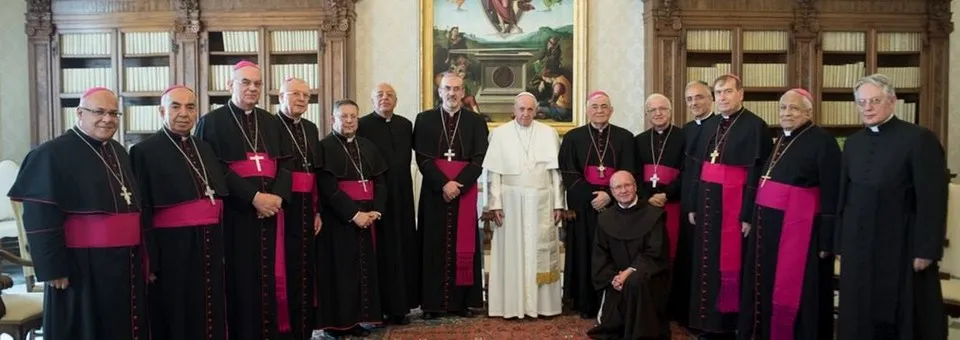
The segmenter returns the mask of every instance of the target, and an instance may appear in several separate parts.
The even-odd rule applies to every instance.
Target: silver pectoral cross
[[[605,176],[605,170],[606,170],[605,166],[601,163],[597,168],[599,175],[600,178],[604,178]]]
[[[453,148],[448,148],[446,153],[445,153],[442,155],[446,157],[447,161],[452,161],[452,159],[455,155],[455,154],[452,149]]]
[[[127,205],[131,205],[131,192],[128,191],[125,185],[121,185],[121,195],[125,200]]]
[[[367,185],[368,180],[364,179],[358,181],[362,186],[364,192],[368,192]]]
[[[212,205],[215,205],[215,202],[214,197],[215,191],[213,190],[208,186],[206,186],[204,194],[205,195],[209,198]]]
[[[657,187],[657,184],[659,180],[660,179],[656,173],[655,173],[649,178],[652,183],[652,187],[655,188]]]
[[[262,170],[260,160],[264,159],[264,157],[258,154],[254,154],[256,155],[249,157],[249,160],[251,160],[255,161],[257,170],[258,172],[262,172]]]

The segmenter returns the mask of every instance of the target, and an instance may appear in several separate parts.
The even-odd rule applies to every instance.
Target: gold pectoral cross
[[[717,163],[716,162],[716,158],[720,156],[720,155],[717,149],[716,148],[711,152],[710,156],[711,158],[710,162],[713,164]]]
[[[761,177],[760,187],[763,187],[768,179],[772,178],[771,177],[770,175],[771,169],[768,169],[764,175],[762,176]]]
[[[605,170],[606,170],[605,166],[601,163],[597,168],[599,175],[600,178],[604,178],[605,176]]]

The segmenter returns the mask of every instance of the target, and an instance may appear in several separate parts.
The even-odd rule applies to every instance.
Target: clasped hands
[[[283,201],[279,196],[273,194],[257,192],[253,200],[253,204],[257,211],[258,218],[266,218],[274,216],[281,209]]]
[[[628,268],[621,271],[616,275],[614,277],[611,283],[612,286],[615,290],[620,291],[623,289],[623,285],[628,277],[632,274],[635,270],[631,268]]]
[[[444,201],[449,203],[461,194],[460,188],[464,186],[458,182],[454,181],[449,181],[442,187]]]
[[[496,210],[491,210],[495,224],[499,227],[502,227],[504,219],[504,214],[502,209],[494,209]],[[563,215],[563,209],[553,209],[552,215],[553,221],[555,225],[559,224],[562,219]]]
[[[381,213],[374,211],[368,212],[358,212],[353,220],[354,224],[358,227],[362,229],[367,229],[371,225],[377,220],[381,219]]]
[[[611,199],[609,195],[604,191],[594,191],[593,193],[595,197],[591,201],[591,206],[597,211],[603,211],[607,205],[609,205]]]
[[[662,208],[665,204],[667,200],[665,193],[658,193],[651,196],[648,201],[652,206]]]

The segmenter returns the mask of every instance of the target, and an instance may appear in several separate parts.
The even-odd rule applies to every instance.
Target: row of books
[[[779,101],[744,101],[743,106],[751,111],[761,118],[769,125],[780,125],[779,112]]]
[[[280,89],[284,80],[290,77],[294,77],[302,79],[307,82],[310,88],[318,88],[319,69],[317,64],[282,64],[280,65],[271,65],[271,82],[273,86],[272,89]]]
[[[827,52],[831,51],[838,52],[864,52],[866,49],[866,36],[864,32],[825,32],[822,37],[822,50]]]
[[[686,46],[687,50],[702,51],[731,51],[731,31],[727,30],[688,30],[686,36]]]
[[[124,111],[125,122],[124,129],[125,131],[142,132],[155,132],[163,126],[161,118],[160,118],[158,106],[154,105],[137,105],[135,106],[125,106]]]
[[[823,101],[820,105],[819,123],[825,125],[849,125],[854,126],[862,124],[858,108],[855,102],[851,102]],[[916,122],[917,108],[917,103],[906,102],[902,100],[898,100],[895,105],[894,114],[899,118],[911,122]]]
[[[692,81],[701,80],[710,83],[719,76],[730,73],[731,69],[731,64],[727,63],[714,64],[712,67],[687,67],[687,80]]]
[[[779,63],[767,64],[750,64],[746,63],[742,65],[743,71],[741,76],[744,86],[753,87],[784,87],[788,85],[787,74],[787,65]]]
[[[743,34],[743,49],[745,52],[756,51],[763,51],[767,52],[774,51],[787,51],[789,40],[787,31],[745,31]]]
[[[880,52],[919,52],[922,48],[922,37],[920,33],[909,33],[903,32],[897,33],[893,32],[877,33],[877,50]]]
[[[866,70],[864,61],[850,64],[834,65],[823,65],[822,84],[823,87],[834,88],[851,88],[856,84],[857,80],[865,75]]]
[[[100,33],[73,33],[60,35],[60,54],[62,57],[81,56],[108,56],[112,54],[111,52],[113,44],[111,43],[112,34],[108,32],[102,32]]]
[[[877,72],[888,76],[891,80],[896,88],[916,88],[920,87],[921,77],[921,72],[919,67],[878,67]]]
[[[62,90],[65,93],[81,93],[92,87],[103,86],[110,88],[115,88],[113,85],[115,79],[115,75],[112,68],[64,68],[62,71],[62,80],[61,78]]]
[[[142,54],[165,54],[170,53],[172,44],[171,37],[169,32],[128,32],[124,34],[124,53],[133,55]]]
[[[314,51],[319,50],[318,46],[319,42],[318,36],[318,32],[314,30],[299,30],[295,31],[271,31],[271,46],[270,50],[274,52]]]
[[[124,91],[138,92],[139,91],[163,91],[170,83],[170,68],[167,66],[157,66],[153,67],[129,67],[124,69],[125,81]]]

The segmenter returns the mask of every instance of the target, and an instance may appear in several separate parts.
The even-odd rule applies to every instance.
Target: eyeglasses
[[[309,98],[310,96],[310,94],[309,93],[301,92],[296,92],[290,91],[292,92],[285,92],[287,96],[293,97],[296,98]]]
[[[122,116],[122,113],[118,111],[107,111],[100,109],[96,110],[92,110],[88,108],[82,107],[78,107],[78,108],[94,114],[95,116],[99,117],[103,117],[104,115],[108,115],[114,118],[118,118],[118,117]]]
[[[861,107],[865,107],[868,103],[874,106],[880,105],[884,101],[885,97],[873,97],[875,98],[865,99],[859,99],[856,101],[857,105]]]

